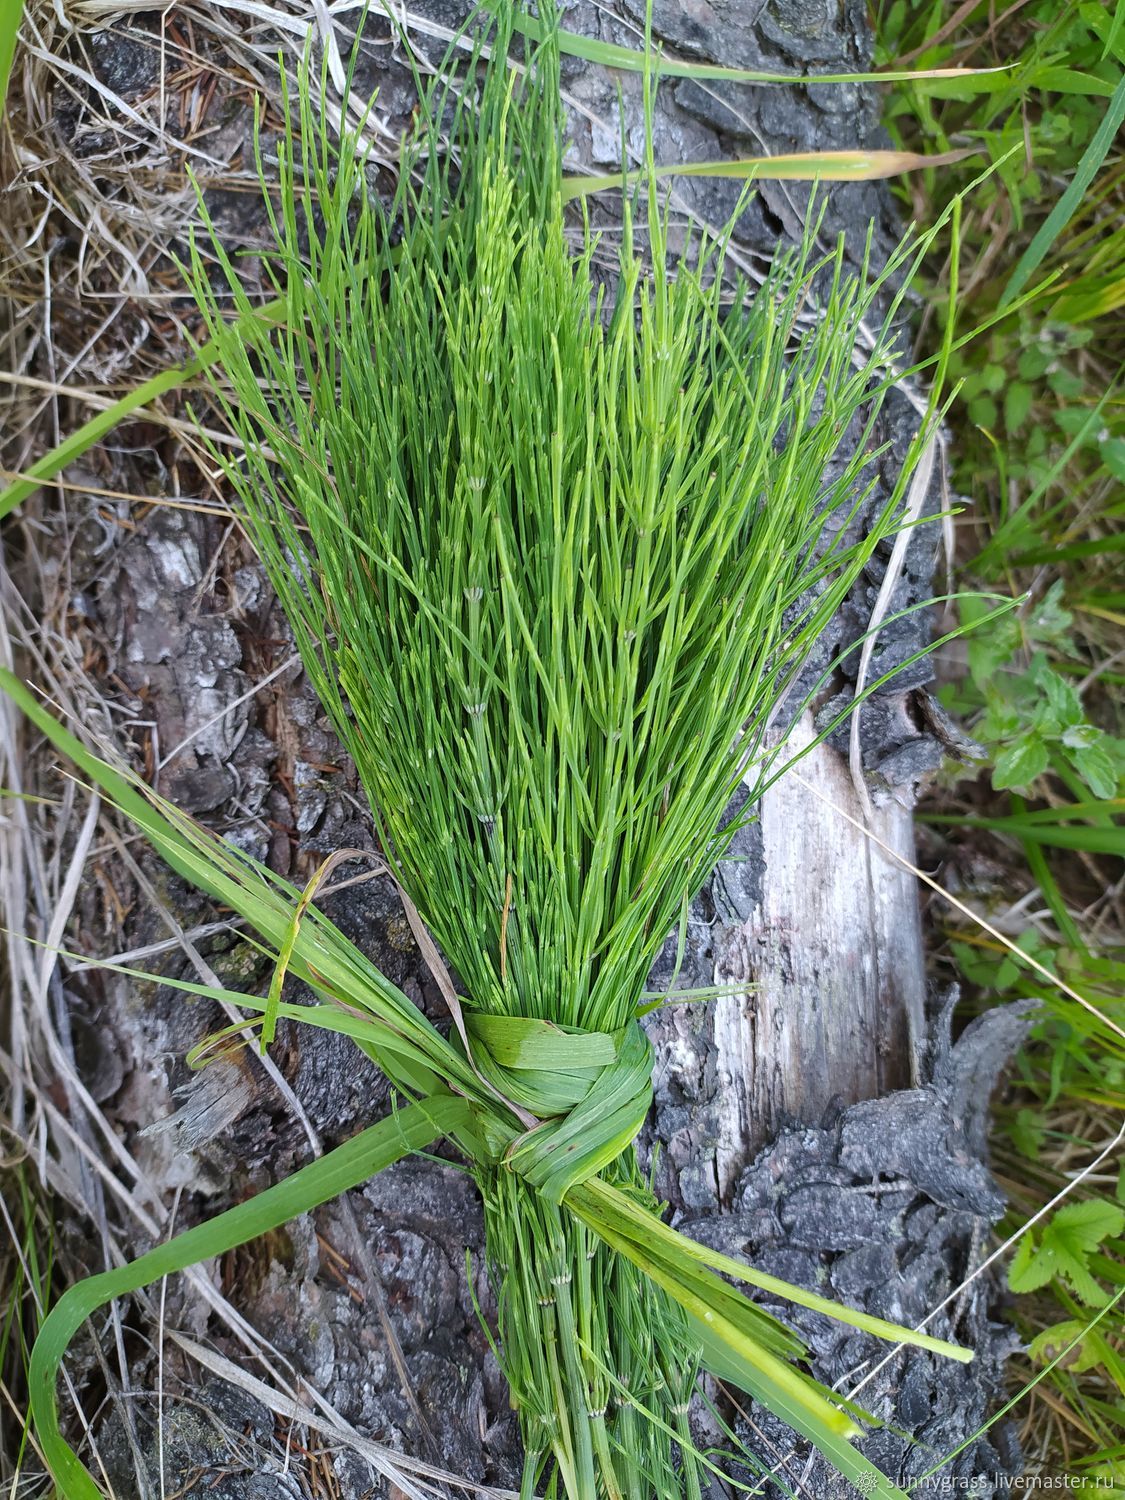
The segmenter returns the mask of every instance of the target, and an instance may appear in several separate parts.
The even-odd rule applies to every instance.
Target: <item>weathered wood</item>
[[[832,1102],[848,1104],[917,1082],[916,1040],[924,1030],[925,971],[916,880],[862,834],[863,813],[844,760],[833,748],[822,745],[766,792],[759,810],[763,869],[759,898],[746,919],[726,928],[716,944],[714,983],[719,987],[746,986],[743,993],[714,1000],[713,1029],[719,1074],[731,1112],[718,1152],[718,1180],[723,1193],[751,1156],[789,1122],[818,1123]],[[912,813],[892,799],[875,811],[871,830],[909,860],[913,853]],[[785,755],[795,755],[815,738],[806,716],[788,736]]]

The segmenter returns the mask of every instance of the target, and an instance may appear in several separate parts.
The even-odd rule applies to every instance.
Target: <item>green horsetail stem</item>
[[[216,452],[295,634],[306,670],[361,776],[382,843],[456,1022],[446,1037],[296,889],[94,757],[8,673],[0,681],[37,727],[133,820],[176,871],[247,920],[280,968],[267,997],[233,996],[269,1032],[279,1015],[350,1034],[409,1102],[388,1122],[316,1162],[276,1188],[160,1248],[161,1276],[308,1208],[398,1154],[445,1133],[466,1153],[482,1195],[500,1355],[525,1437],[524,1494],[695,1500],[715,1461],[694,1448],[687,1410],[701,1368],[749,1390],[872,1495],[900,1495],[851,1445],[864,1415],[806,1374],[802,1341],[723,1278],[732,1276],[885,1337],[966,1359],[967,1351],[833,1305],[692,1243],[665,1225],[632,1146],[651,1099],[651,1048],[636,1019],[658,948],[741,826],[721,820],[810,650],[898,516],[923,437],[859,541],[850,526],[871,496],[879,404],[895,379],[893,321],[922,241],[902,246],[880,273],[846,274],[843,247],[818,252],[815,224],[753,294],[724,275],[731,224],[672,253],[652,155],[653,69],[644,78],[648,153],[643,194],[625,193],[616,285],[610,293],[595,274],[596,236],[568,245],[557,19],[500,3],[459,75],[453,50],[428,86],[390,206],[374,196],[361,140],[318,119],[307,61],[277,149],[276,179],[258,159],[274,242],[262,265],[283,317],[259,319],[217,235],[192,249],[191,283],[207,327],[200,357],[241,453]],[[32,1402],[47,1461],[70,1495],[99,1493],[59,1434],[54,1377],[80,1318],[152,1278],[152,1256],[70,1289],[47,1321],[36,1349]],[[312,988],[311,1007],[283,1001],[283,971]],[[519,30],[537,29],[516,72],[507,57]],[[429,932],[462,981],[455,994]]]

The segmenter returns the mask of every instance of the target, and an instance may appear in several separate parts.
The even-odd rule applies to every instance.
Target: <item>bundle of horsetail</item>
[[[256,1199],[67,1294],[46,1322],[32,1361],[32,1396],[43,1449],[68,1496],[100,1493],[60,1435],[53,1384],[68,1337],[95,1305],[278,1224],[444,1135],[465,1151],[483,1199],[497,1341],[525,1442],[523,1494],[623,1497],[697,1496],[715,1463],[692,1445],[689,1407],[702,1370],[744,1388],[812,1442],[868,1495],[900,1493],[852,1447],[863,1413],[805,1373],[801,1341],[723,1278],[754,1284],[888,1338],[968,1359],[967,1351],[826,1302],[685,1239],[664,1223],[633,1146],[651,1101],[652,1050],[641,1024],[645,983],[659,949],[749,813],[724,821],[729,802],[766,755],[766,730],[833,614],[897,516],[910,472],[858,541],[850,524],[870,494],[874,421],[893,376],[892,295],[912,253],[904,247],[878,275],[848,275],[842,246],[782,256],[756,291],[727,276],[728,233],[691,235],[674,255],[650,160],[643,196],[627,190],[615,277],[597,274],[598,237],[564,216],[563,113],[553,17],[511,69],[516,11],[499,5],[457,78],[451,56],[427,89],[391,204],[375,194],[361,133],[332,134],[315,113],[307,65],[269,179],[259,158],[274,241],[263,262],[282,314],[256,315],[219,238],[193,250],[191,282],[218,354],[214,392],[240,445],[218,455],[294,632],[306,670],[363,780],[381,848],[447,999],[453,1023],[446,1037],[297,890],[88,753],[8,674],[3,683],[36,722],[131,817],[176,870],[245,918],[280,962],[268,997],[224,996],[258,1015],[265,1047],[280,1015],[347,1033],[384,1071],[401,1096],[394,1114]],[[318,1003],[298,1006],[282,998],[285,972],[309,984]],[[650,140],[653,80],[645,85]]]

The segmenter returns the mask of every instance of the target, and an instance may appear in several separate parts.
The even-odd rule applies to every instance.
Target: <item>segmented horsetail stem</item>
[[[460,1133],[482,1195],[500,1355],[526,1442],[521,1494],[676,1500],[701,1494],[688,1406],[703,1357],[777,1405],[852,1473],[852,1421],[791,1362],[806,1352],[794,1336],[656,1231],[660,1209],[632,1145],[652,1098],[651,1047],[638,1023],[641,996],[659,950],[749,814],[723,819],[750,766],[765,765],[767,727],[874,550],[893,528],[911,468],[857,541],[853,525],[870,488],[876,417],[893,370],[895,286],[917,248],[900,249],[879,276],[846,276],[843,247],[819,251],[817,217],[753,295],[725,264],[730,225],[672,255],[652,157],[653,77],[646,73],[647,190],[625,200],[617,287],[595,286],[593,235],[571,250],[564,210],[558,34],[552,6],[540,6],[541,42],[526,45],[519,70],[506,62],[523,14],[499,0],[459,74],[456,46],[426,88],[392,203],[377,200],[356,137],[333,138],[313,107],[308,63],[273,191],[276,246],[264,263],[289,307],[287,331],[227,328],[209,268],[195,251],[193,284],[229,384],[216,387],[242,456],[219,452],[322,703],[360,772],[382,845],[423,924],[462,982],[445,995],[458,1027],[449,1044],[420,1018],[425,1076],[471,1101],[474,1128]],[[401,1030],[378,1033],[388,1076],[418,1087],[398,1055]],[[877,329],[866,363],[856,364],[858,330]],[[242,301],[232,264],[217,244],[219,265]]]

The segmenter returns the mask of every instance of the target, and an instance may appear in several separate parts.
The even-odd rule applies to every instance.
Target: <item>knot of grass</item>
[[[473,1045],[473,1059],[482,1075],[508,1100],[532,1112],[542,1123],[505,1141],[502,1163],[532,1184],[545,1199],[559,1205],[570,1188],[593,1177],[629,1148],[643,1123],[652,1101],[652,1046],[636,1020],[614,1034],[582,1030],[536,1019],[472,1014],[465,1020]],[[481,1122],[490,1139],[497,1139],[494,1121]]]
[[[526,1454],[523,1493],[534,1492],[545,1463],[552,1463],[550,1483],[571,1497],[625,1496],[636,1473],[648,1474],[655,1494],[697,1496],[701,1488],[687,1419],[699,1364],[700,1346],[680,1308],[626,1256],[617,1253],[564,1202],[569,1191],[601,1175],[647,1213],[660,1212],[652,1192],[639,1176],[632,1146],[652,1102],[652,1046],[636,1019],[614,1032],[588,1031],[539,1019],[471,1013],[465,1018],[476,1070],[497,1092],[541,1121],[521,1134],[499,1123],[496,1107],[477,1103],[474,1114],[483,1148],[474,1169],[484,1202],[487,1252],[499,1296],[500,1358],[520,1418]]]

